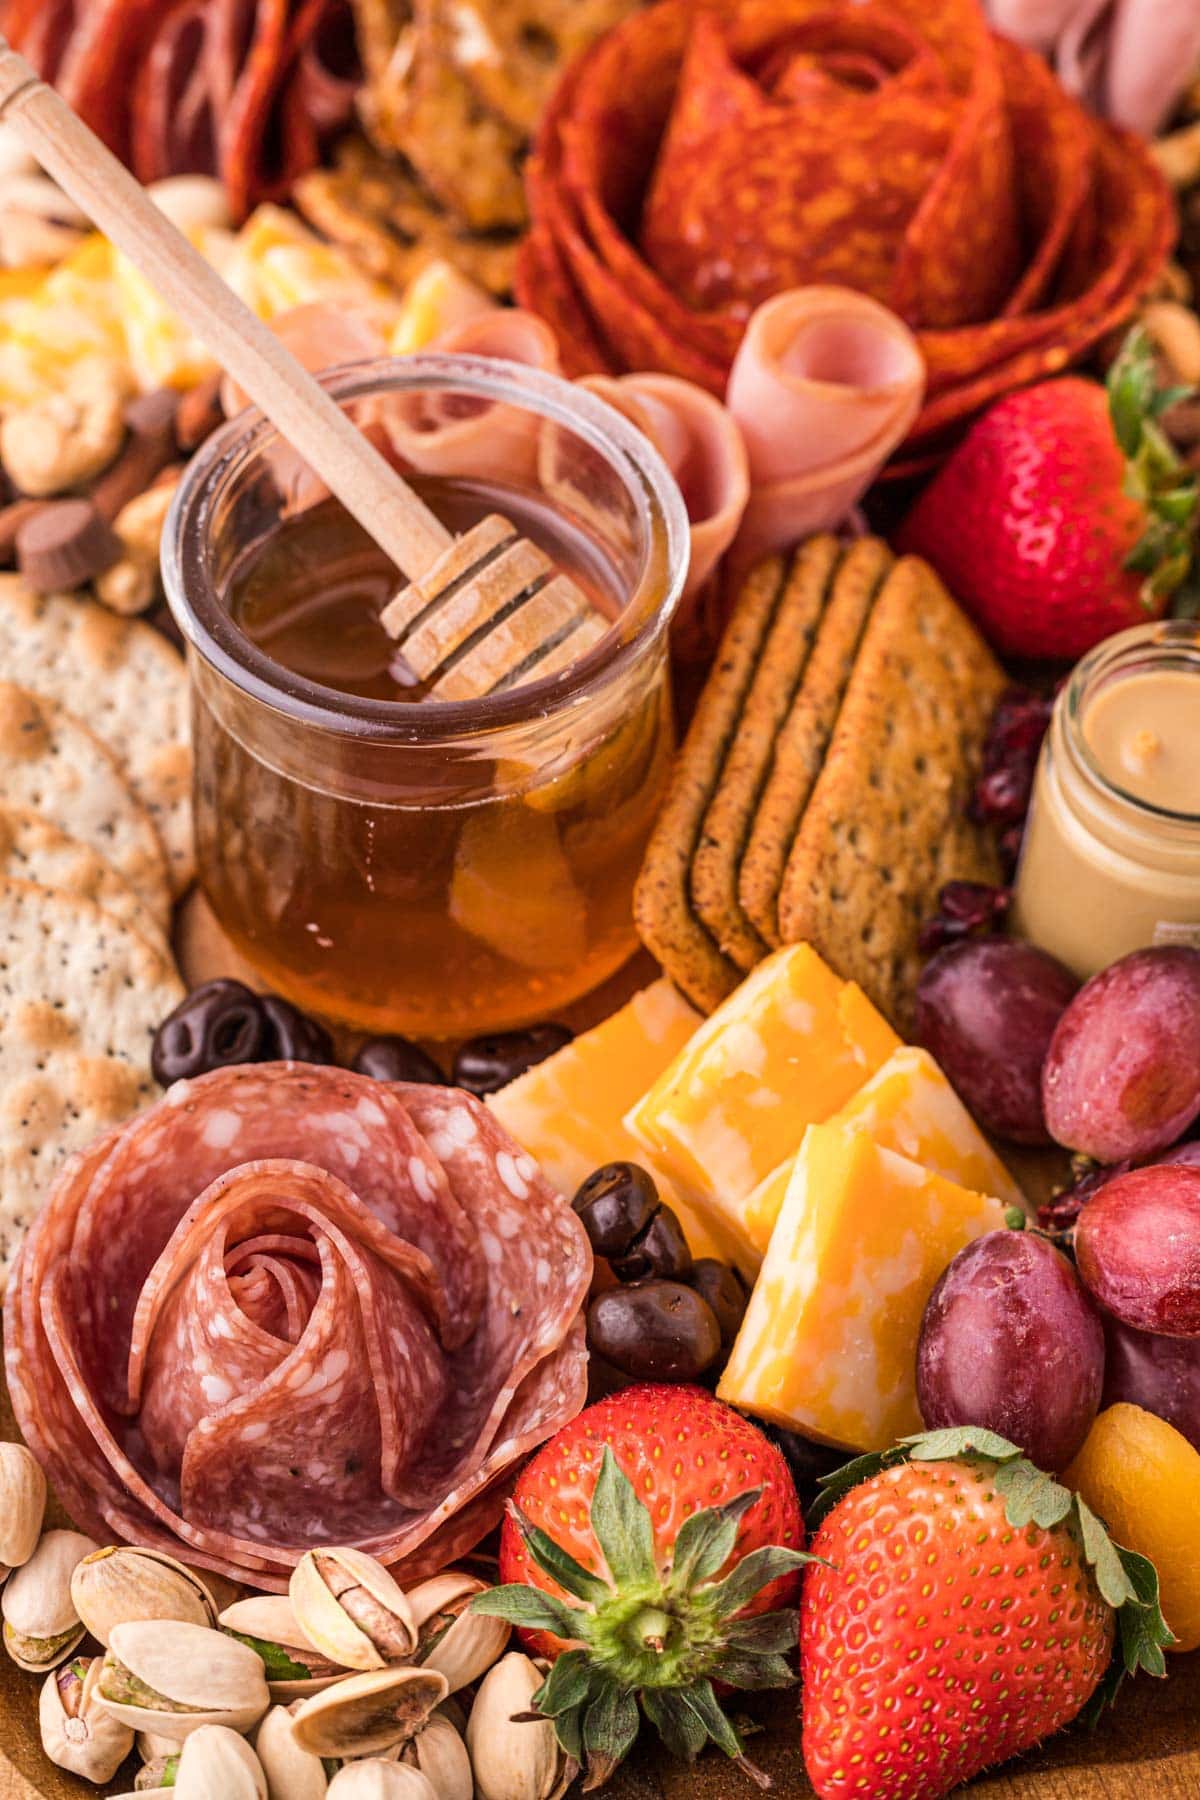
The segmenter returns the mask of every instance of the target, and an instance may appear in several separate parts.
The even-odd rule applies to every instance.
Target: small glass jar
[[[611,975],[636,947],[631,892],[669,774],[673,745],[667,630],[687,573],[687,513],[669,472],[643,436],[598,399],[549,375],[489,359],[429,355],[345,368],[323,378],[344,409],[377,435],[388,405],[413,419],[493,417],[516,449],[503,497],[525,497],[604,560],[620,607],[606,636],[562,673],[477,700],[406,702],[356,696],[296,674],[268,656],[230,617],[229,597],[240,571],[280,526],[279,461],[291,455],[257,412],[240,416],[207,443],[181,483],[163,544],[167,599],[188,644],[196,766],[195,819],[200,882],[224,931],[269,985],[299,1005],[356,1029],[441,1038],[543,1020]],[[469,466],[439,470],[443,479],[478,475]],[[537,440],[531,455],[520,449],[524,429]]]
[[[1104,641],[1080,662],[1057,698],[1040,759],[1016,881],[1013,928],[1085,978],[1134,949],[1152,945],[1200,946],[1200,626],[1191,621],[1165,621],[1136,627]],[[1115,684],[1137,680],[1138,688],[1123,690],[1122,701],[1134,694],[1150,744],[1167,721],[1162,708],[1169,708],[1175,737],[1176,771],[1195,743],[1195,802],[1178,811],[1178,778],[1168,806],[1154,804],[1147,796],[1154,784],[1126,773],[1113,745],[1097,750],[1094,707],[1112,698]]]

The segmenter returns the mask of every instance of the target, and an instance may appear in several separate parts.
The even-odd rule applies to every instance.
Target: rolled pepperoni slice
[[[469,1549],[498,1518],[512,1466],[581,1407],[587,1370],[579,1311],[591,1276],[591,1255],[577,1218],[480,1103],[456,1090],[391,1087],[334,1068],[279,1064],[223,1070],[173,1088],[159,1105],[104,1138],[65,1168],[28,1236],[12,1280],[6,1326],[8,1380],[20,1427],[70,1512],[99,1536],[145,1542],[255,1586],[281,1590],[303,1549],[329,1541],[357,1544],[408,1574],[421,1573]]]

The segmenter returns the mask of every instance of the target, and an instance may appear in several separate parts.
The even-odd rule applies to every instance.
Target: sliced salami
[[[159,1105],[103,1139],[66,1167],[27,1239],[12,1279],[5,1354],[17,1421],[70,1512],[96,1536],[153,1544],[237,1579],[280,1590],[303,1550],[323,1541],[354,1544],[419,1574],[469,1549],[497,1519],[513,1464],[577,1412],[585,1397],[586,1362],[580,1313],[592,1266],[579,1220],[480,1103],[457,1090],[386,1086],[334,1068],[279,1064],[223,1070],[172,1089]]]

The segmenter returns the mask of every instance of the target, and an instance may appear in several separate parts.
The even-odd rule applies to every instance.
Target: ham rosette
[[[175,1086],[157,1106],[104,1137],[65,1168],[26,1240],[10,1288],[5,1340],[10,1394],[23,1433],[74,1519],[96,1538],[142,1542],[261,1588],[281,1590],[304,1549],[328,1541],[360,1546],[412,1579],[462,1555],[497,1521],[513,1465],[577,1412],[586,1397],[586,1357],[580,1311],[591,1275],[591,1254],[579,1220],[481,1104],[459,1090],[383,1085],[339,1069],[279,1063],[225,1070]]]

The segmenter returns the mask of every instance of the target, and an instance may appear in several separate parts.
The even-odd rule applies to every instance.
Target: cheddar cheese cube
[[[897,1049],[901,1041],[856,985],[839,980],[808,944],[797,944],[770,955],[711,1016],[625,1120],[630,1132],[664,1170],[687,1205],[707,1220],[717,1235],[736,1244],[739,1264],[753,1272],[762,1250],[745,1223],[745,1203],[761,1181],[798,1149],[806,1127],[835,1113]]]
[[[896,1152],[949,1179],[1023,1209],[1025,1204],[1020,1188],[982,1134],[935,1060],[923,1049],[902,1046],[828,1122],[864,1130],[879,1146]],[[746,1230],[763,1255],[780,1212],[796,1159],[791,1155],[747,1199],[745,1211]]]
[[[718,1389],[720,1399],[808,1436],[851,1451],[879,1450],[922,1427],[915,1389],[915,1356],[924,1307],[945,1266],[970,1240],[1005,1223],[1002,1201],[977,1193],[882,1147],[864,1132],[844,1125],[813,1125],[806,1133],[748,1310]]]

